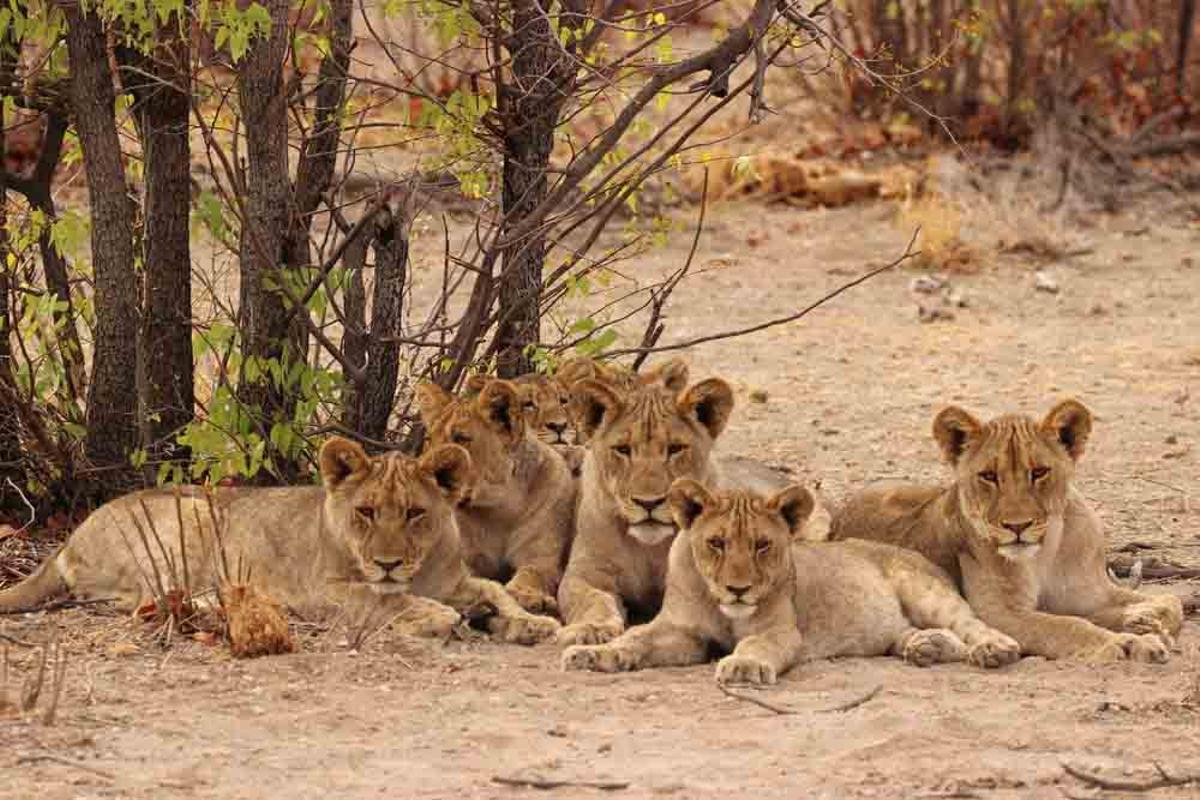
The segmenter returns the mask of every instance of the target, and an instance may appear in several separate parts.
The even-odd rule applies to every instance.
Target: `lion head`
[[[319,456],[321,476],[326,490],[325,512],[330,530],[354,556],[364,581],[380,593],[407,591],[431,550],[455,527],[454,508],[469,484],[472,471],[470,455],[459,445],[446,445],[432,448],[418,460],[395,452],[370,458],[359,444],[336,436],[324,443]]]
[[[571,395],[565,385],[555,378],[539,374],[529,374],[518,378],[513,381],[519,393],[520,405],[527,428],[540,440],[552,446],[575,444],[575,428],[571,414]]]
[[[606,384],[616,393],[621,394],[635,391],[641,388],[658,386],[676,394],[686,388],[690,369],[682,358],[671,359],[640,373],[615,362],[598,362],[588,358],[578,357],[562,362],[554,378],[571,392],[568,408],[568,413],[575,426],[577,443],[586,444],[589,434],[582,419],[588,411],[588,403],[573,392],[574,388],[587,379]]]
[[[427,429],[427,441],[430,448],[448,444],[461,445],[469,454],[477,477],[468,499],[474,504],[485,505],[502,500],[513,469],[513,452],[526,436],[525,418],[521,410],[520,392],[512,382],[496,379],[487,379],[475,394],[457,398],[435,384],[425,383],[417,388],[416,398],[421,418]]]
[[[947,461],[955,468],[958,504],[972,534],[983,544],[1012,560],[1035,555],[1049,532],[1061,528],[1076,461],[1081,457],[1091,429],[1091,413],[1076,400],[1065,400],[1054,406],[1040,422],[1023,415],[1003,415],[984,424],[959,407],[944,408],[935,418],[932,431]]]
[[[733,407],[733,391],[725,381],[712,378],[676,393],[659,384],[639,386],[623,392],[600,380],[583,380],[574,389],[581,412],[580,427],[589,440],[589,455],[584,468],[586,493],[592,480],[601,494],[611,501],[633,537],[646,544],[657,544],[671,537],[675,530],[666,494],[676,478],[705,479],[709,470],[709,457],[714,442],[725,427]]]
[[[744,490],[713,492],[694,480],[676,480],[669,491],[669,502],[682,536],[687,536],[694,562],[711,596],[726,617],[737,620],[748,617],[782,585],[792,580],[791,542],[814,508],[814,498],[805,487],[791,485],[770,497]]]

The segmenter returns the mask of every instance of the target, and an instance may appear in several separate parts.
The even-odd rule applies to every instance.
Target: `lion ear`
[[[1092,428],[1092,414],[1080,401],[1068,399],[1059,402],[1048,412],[1041,424],[1042,431],[1051,437],[1063,447],[1072,460],[1078,460],[1083,453]]]
[[[933,423],[933,434],[941,449],[945,460],[951,464],[956,464],[966,449],[982,430],[982,426],[976,418],[966,411],[956,406],[943,408],[936,416]]]
[[[453,444],[446,444],[432,449],[419,459],[419,468],[424,474],[430,477],[450,503],[454,506],[460,500],[469,487],[473,479],[472,464],[469,453],[463,447]]]
[[[364,477],[370,470],[370,458],[359,443],[340,437],[335,436],[327,440],[320,449],[319,460],[320,471],[325,488],[330,492],[343,485],[347,480]]]
[[[670,488],[667,497],[675,521],[679,528],[683,530],[690,528],[701,514],[715,502],[712,495],[703,485],[692,479],[681,478],[676,480]]]
[[[711,438],[716,439],[726,426],[734,406],[734,397],[732,389],[726,382],[718,378],[711,378],[700,382],[683,393],[677,401],[677,408],[684,415],[696,419],[708,432]]]
[[[793,536],[798,534],[808,519],[815,507],[815,501],[810,491],[806,488],[796,484],[792,484],[783,489],[768,500],[767,509],[780,514]]]
[[[573,386],[573,396],[579,416],[579,424],[588,438],[592,437],[601,425],[614,419],[622,409],[623,405],[615,390],[609,384],[594,379],[586,379]]]
[[[643,374],[640,379],[644,385],[660,385],[669,391],[677,394],[686,388],[689,376],[689,368],[687,363],[683,358],[675,357],[657,366]]]
[[[453,396],[440,386],[431,382],[423,382],[416,388],[415,397],[421,419],[428,426],[432,424],[434,420],[453,400]]]
[[[520,438],[524,433],[524,424],[521,409],[521,399],[520,392],[514,384],[506,380],[494,379],[488,382],[480,393],[476,401],[488,422],[511,441]]]

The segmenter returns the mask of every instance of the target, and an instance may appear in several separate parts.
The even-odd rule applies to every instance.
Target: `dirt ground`
[[[1200,699],[1184,702],[1200,679],[1200,631],[1193,616],[1169,665],[1091,666],[1029,658],[995,673],[955,665],[920,669],[887,658],[805,664],[756,696],[792,711],[784,716],[717,691],[711,666],[611,676],[560,672],[556,647],[519,648],[482,641],[426,642],[381,633],[358,652],[348,650],[339,631],[301,632],[303,647],[294,655],[238,662],[223,649],[182,640],[164,652],[123,618],[79,609],[0,620],[0,633],[37,642],[58,631],[70,656],[56,724],[0,720],[0,798],[287,797],[521,798],[546,796],[1027,798],[1100,797],[1063,771],[1063,761],[1150,778],[1155,760],[1172,772],[1200,771]],[[944,477],[928,428],[937,406],[952,400],[986,416],[1014,409],[1039,414],[1061,395],[1079,396],[1098,417],[1078,481],[1108,524],[1112,548],[1143,542],[1151,555],[1200,567],[1200,425],[1200,227],[1156,201],[1068,232],[1074,256],[983,253],[974,271],[950,275],[968,305],[952,308],[953,319],[919,322],[911,268],[882,274],[798,323],[690,351],[694,375],[721,374],[735,383],[739,405],[723,449],[792,467],[834,499],[872,479]],[[664,342],[784,314],[902,251],[910,233],[889,203],[813,212],[757,202],[716,205],[696,259],[706,278],[680,287]],[[532,776],[569,781],[612,781],[625,786],[611,791],[573,786],[550,790],[502,785],[495,778]],[[637,264],[647,277],[682,262],[690,241],[682,234]],[[23,681],[33,666],[32,650],[10,643],[10,681]],[[1035,289],[1035,266],[1058,282],[1057,294]],[[847,711],[830,711],[878,686],[878,695]],[[1155,797],[1197,796],[1195,786],[1156,791]],[[1176,583],[1149,588],[1191,595],[1199,586]],[[983,237],[997,221],[982,216],[971,230]]]

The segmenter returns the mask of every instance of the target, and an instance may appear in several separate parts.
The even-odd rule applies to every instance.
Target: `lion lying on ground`
[[[418,460],[395,453],[370,458],[357,443],[334,437],[319,452],[323,487],[252,488],[221,489],[209,496],[198,489],[142,491],[111,501],[90,515],[56,554],[23,582],[0,593],[0,611],[31,609],[54,598],[110,599],[126,610],[154,601],[151,581],[161,580],[194,596],[210,591],[220,580],[222,562],[249,570],[255,586],[304,615],[349,602],[381,604],[405,633],[445,636],[460,621],[460,612],[495,609],[487,627],[506,642],[533,643],[553,636],[559,627],[554,619],[528,614],[497,583],[469,576],[464,565],[453,508],[471,482],[473,469],[468,453],[456,444],[434,448]],[[187,574],[187,586],[176,585],[171,577]]]
[[[424,384],[416,390],[420,413],[428,431],[429,447],[453,443],[468,449],[476,471],[474,483],[456,511],[466,562],[475,575],[507,581],[506,588],[522,607],[535,612],[555,610],[555,597],[573,530],[576,489],[567,464],[546,444],[528,433],[517,386],[507,381],[494,379],[483,381],[477,395],[457,399],[434,384]]]
[[[692,480],[676,480],[669,493],[669,502],[680,532],[671,549],[662,612],[649,624],[632,628],[610,644],[572,646],[563,651],[563,668],[616,671],[704,662],[712,644],[732,653],[719,660],[716,676],[720,683],[772,684],[785,670],[802,661],[841,656],[897,655],[917,665],[966,660],[984,667],[997,667],[1019,658],[1018,643],[978,621],[947,575],[916,553],[888,545],[866,542],[810,543],[793,540],[814,507],[809,491],[795,484],[770,497],[747,491],[711,491]]]
[[[1056,404],[1041,422],[1022,415],[1004,415],[984,424],[959,407],[947,407],[937,415],[932,429],[947,461],[955,468],[955,482],[944,488],[890,484],[870,488],[854,496],[832,521],[834,538],[858,537],[894,543],[917,550],[954,576],[979,618],[1019,641],[1023,652],[1053,658],[1076,657],[1097,660],[1165,661],[1183,620],[1182,602],[1175,596],[1143,594],[1114,584],[1107,576],[1103,533],[1100,521],[1072,484],[1075,467],[1091,432],[1091,413],[1078,401],[1068,400]]]

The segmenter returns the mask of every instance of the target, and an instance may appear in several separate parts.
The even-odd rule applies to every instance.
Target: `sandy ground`
[[[959,665],[920,669],[884,658],[815,663],[795,669],[777,687],[754,694],[793,712],[782,715],[718,692],[709,666],[612,676],[560,672],[554,646],[525,649],[480,641],[426,642],[381,633],[358,652],[348,651],[340,631],[303,632],[301,653],[237,663],[222,649],[182,640],[165,652],[121,617],[76,610],[0,620],[0,633],[35,642],[59,631],[70,657],[57,721],[0,720],[0,798],[305,797],[510,798],[555,796],[1051,798],[1100,796],[1063,772],[1062,761],[1150,776],[1154,759],[1173,772],[1200,771],[1200,701],[1183,702],[1200,678],[1200,630],[1190,621],[1170,664],[1093,666],[1029,659],[992,674]],[[1034,289],[1032,256],[984,257],[977,272],[951,276],[969,303],[950,320],[919,323],[909,269],[882,275],[796,324],[692,351],[694,375],[720,374],[735,381],[739,404],[723,448],[793,467],[835,498],[864,482],[887,477],[940,478],[943,474],[928,427],[937,406],[952,401],[987,415],[1015,409],[1040,414],[1057,397],[1073,394],[1091,406],[1098,420],[1078,481],[1109,526],[1112,547],[1144,542],[1154,555],[1199,566],[1200,469],[1200,229],[1156,202],[1079,230],[1087,252],[1045,265],[1062,287],[1056,295]],[[866,269],[900,254],[909,235],[886,204],[813,212],[754,203],[715,206],[697,259],[712,272],[679,290],[665,342],[789,312]],[[511,788],[493,779],[533,775],[570,781],[616,781],[622,790]],[[690,242],[682,236],[638,263],[647,277],[680,262]],[[20,683],[32,670],[32,650],[10,645],[10,681]],[[828,710],[878,687],[878,695],[846,712]],[[1154,797],[1196,796],[1195,786],[1159,790]],[[1199,587],[1177,583],[1150,589],[1190,594]]]

